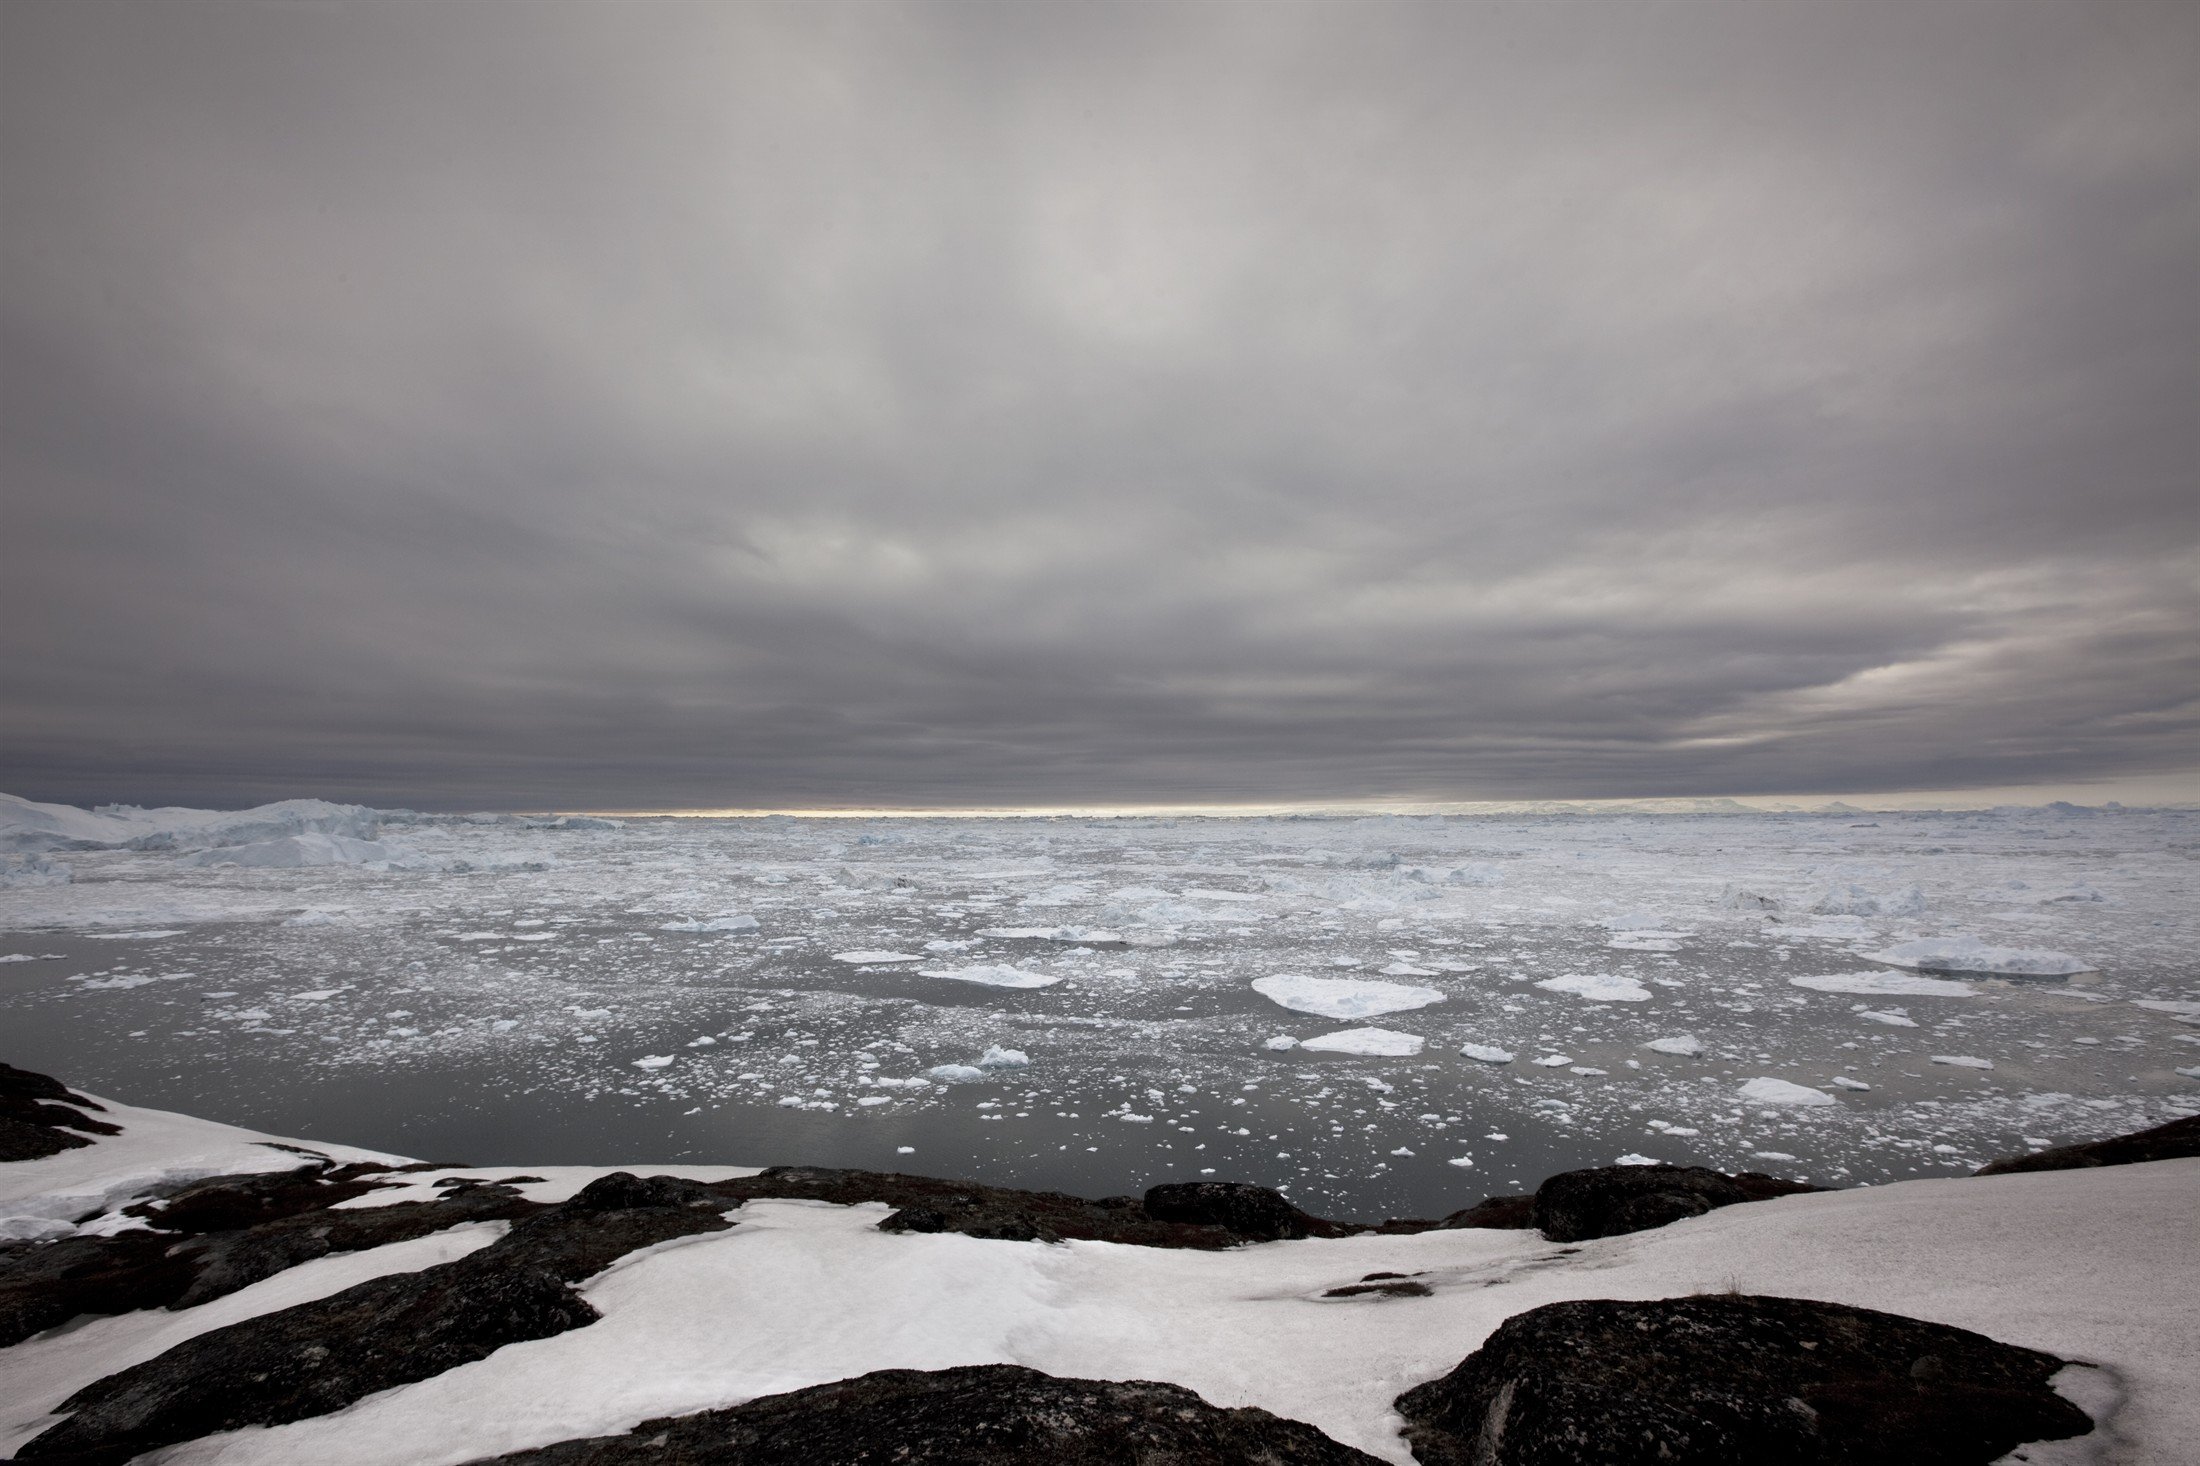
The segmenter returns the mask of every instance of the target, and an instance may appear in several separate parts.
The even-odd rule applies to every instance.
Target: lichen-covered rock
[[[1761,1466],[1956,1466],[1993,1461],[2023,1442],[2085,1434],[2090,1418],[2046,1384],[2065,1361],[1960,1329],[1843,1305],[1777,1297],[1708,1295],[1650,1302],[1580,1301],[1546,1305],[1510,1318],[1454,1370],[1397,1398],[1409,1443],[1422,1466]]]
[[[2200,1116],[2190,1116],[2139,1132],[2100,1141],[2049,1148],[2024,1156],[1999,1159],[1981,1168],[1976,1175],[1992,1175],[2130,1164],[2200,1156]]]
[[[934,1371],[888,1370],[752,1401],[729,1409],[645,1421],[627,1434],[577,1440],[495,1458],[495,1466],[875,1466],[1126,1466],[1373,1466],[1376,1458],[1336,1442],[1309,1425],[1253,1409],[1222,1409],[1179,1386],[1145,1381],[1120,1382],[1057,1378],[1014,1365],[982,1365]]]
[[[1545,1180],[1534,1195],[1531,1221],[1549,1240],[1572,1242],[1647,1230],[1730,1205],[1825,1189],[1751,1172],[1730,1175],[1706,1168],[1656,1165],[1599,1167],[1562,1173]]]

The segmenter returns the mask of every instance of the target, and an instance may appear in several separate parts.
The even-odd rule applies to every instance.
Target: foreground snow
[[[733,1231],[689,1237],[631,1254],[583,1286],[601,1322],[526,1344],[320,1418],[214,1436],[161,1453],[161,1462],[432,1466],[628,1427],[650,1416],[707,1409],[883,1368],[1017,1362],[1055,1375],[1178,1382],[1219,1406],[1259,1405],[1389,1460],[1409,1463],[1390,1404],[1403,1389],[1447,1371],[1510,1314],[1571,1298],[1647,1299],[1726,1289],[1837,1301],[1943,1322],[2101,1367],[2064,1373],[2068,1393],[2107,1422],[2089,1438],[2025,1451],[2029,1461],[2165,1461],[2200,1432],[2200,1296],[2192,1287],[2192,1218],[2200,1197],[2200,1160],[2091,1170],[1914,1182],[1735,1206],[1662,1229],[1561,1248],[1528,1231],[1473,1230],[1268,1244],[1215,1253],[1078,1242],[1050,1245],[877,1232],[885,1207],[760,1200],[731,1211]],[[448,1260],[492,1240],[495,1229],[478,1225],[357,1255],[320,1259],[200,1308],[91,1321],[0,1351],[0,1448],[11,1449],[51,1422],[44,1412],[79,1387],[217,1325],[330,1294],[365,1279]],[[179,1116],[111,1106],[126,1133],[61,1157],[0,1167],[0,1193],[29,1215],[64,1215],[68,1198],[127,1199],[132,1187],[225,1162],[250,1171],[298,1158],[261,1136]],[[1322,1296],[1374,1272],[1410,1273],[1435,1291],[1426,1298]],[[602,1168],[536,1169],[535,1198],[564,1198]],[[423,1181],[348,1205],[419,1198]],[[667,1168],[707,1179],[739,1168]],[[343,1158],[359,1151],[289,1144]]]

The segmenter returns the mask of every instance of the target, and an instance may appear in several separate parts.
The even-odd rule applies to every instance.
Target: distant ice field
[[[123,1099],[274,1131],[478,1164],[795,1163],[900,1169],[1102,1194],[1209,1176],[1283,1186],[1306,1207],[1338,1216],[1437,1215],[1567,1168],[1635,1156],[1850,1184],[1960,1172],[2002,1153],[2129,1130],[2199,1110],[2200,1028],[2200,814],[2015,810],[1970,814],[1263,819],[482,821],[403,816],[351,818],[293,865],[234,859],[164,835],[151,849],[47,850],[0,894],[0,1057]]]

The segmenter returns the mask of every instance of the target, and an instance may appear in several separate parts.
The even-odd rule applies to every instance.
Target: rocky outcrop
[[[727,1203],[694,1182],[616,1173],[593,1182],[570,1201],[521,1220],[500,1241],[455,1262],[369,1281],[327,1298],[254,1318],[198,1336],[144,1363],[101,1379],[62,1404],[70,1416],[21,1448],[18,1459],[104,1466],[165,1445],[247,1425],[271,1425],[329,1413],[374,1392],[427,1378],[481,1358],[506,1344],[551,1335],[592,1323],[599,1315],[572,1287],[629,1252],[677,1237],[724,1229]]]
[[[1650,1302],[1582,1301],[1547,1305],[1510,1318],[1454,1370],[1397,1398],[1409,1443],[1422,1466],[1746,1466],[1774,1461],[1799,1466],[1952,1466],[1993,1461],[2024,1442],[2085,1434],[2092,1421],[2046,1385],[2065,1361],[1959,1329],[1859,1308],[1772,1296],[1710,1295]]]
[[[87,1112],[103,1112],[103,1107],[87,1097],[74,1093],[54,1078],[0,1063],[0,1163],[36,1159],[92,1144],[90,1136],[120,1134],[120,1126],[93,1118]]]
[[[495,1466],[851,1466],[891,1463],[900,1466],[1124,1466],[1373,1466],[1376,1458],[1336,1442],[1311,1426],[1254,1409],[1219,1409],[1179,1386],[1145,1381],[1117,1382],[1058,1378],[1014,1365],[984,1365],[934,1371],[886,1370],[699,1414],[645,1421],[627,1434],[577,1440],[495,1458]]]
[[[1352,1235],[1369,1229],[1309,1216],[1269,1188],[1225,1183],[1195,1183],[1155,1187],[1142,1197],[1087,1198],[894,1173],[777,1166],[752,1177],[710,1183],[710,1191],[732,1202],[763,1198],[811,1199],[844,1204],[878,1202],[898,1209],[879,1224],[882,1231],[918,1233],[954,1232],[985,1239],[1029,1241],[1101,1240],[1142,1246],[1217,1249],[1287,1237]]]
[[[1975,1173],[1980,1176],[2118,1165],[2200,1156],[2200,1115],[2174,1120],[2151,1129],[2096,1142],[2053,1147],[2022,1156],[1995,1160]]]
[[[314,1258],[419,1238],[463,1222],[516,1219],[544,1209],[503,1186],[455,1186],[441,1200],[335,1212],[326,1208],[387,1183],[363,1179],[369,1173],[386,1174],[387,1167],[320,1163],[289,1171],[200,1182],[125,1210],[147,1224],[145,1230],[11,1245],[0,1251],[0,1347],[86,1314],[113,1314],[148,1308],[180,1308],[207,1302]]]
[[[1730,1205],[1826,1189],[1751,1172],[1730,1175],[1706,1168],[1657,1165],[1600,1167],[1562,1173],[1545,1180],[1534,1195],[1531,1221],[1550,1241],[1580,1241],[1651,1229]]]

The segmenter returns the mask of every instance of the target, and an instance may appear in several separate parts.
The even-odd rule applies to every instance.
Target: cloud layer
[[[311,791],[421,804],[663,806],[1614,796],[1947,788],[2174,774],[2195,764],[2200,207],[2200,12],[2171,0],[1566,4],[809,5],[23,4],[6,7],[0,351],[5,353],[4,787],[44,797],[233,800]]]

